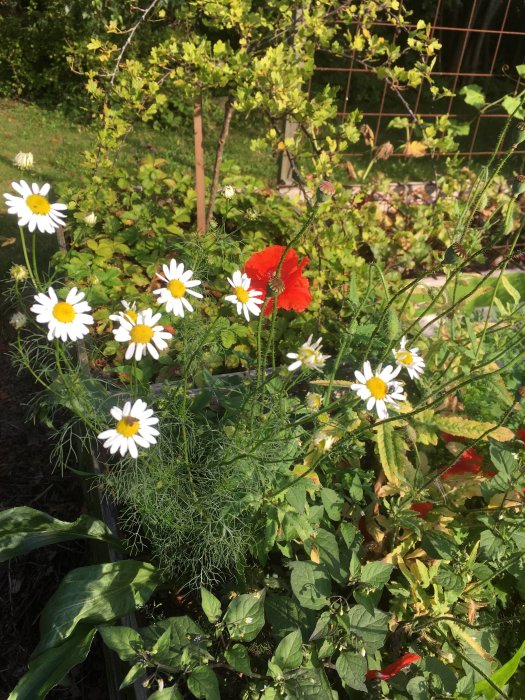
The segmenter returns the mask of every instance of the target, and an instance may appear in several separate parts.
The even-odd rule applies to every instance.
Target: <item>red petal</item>
[[[376,670],[371,670],[367,672],[366,677],[367,680],[377,679],[386,680],[395,676],[404,668],[409,665],[420,660],[421,658],[419,654],[408,652],[397,660],[380,671]]]
[[[412,510],[417,512],[421,518],[426,518],[428,514],[433,508],[433,504],[429,502],[420,502],[422,503],[413,504],[411,507]]]
[[[516,434],[517,438],[525,443],[525,427],[518,429]]]
[[[453,475],[459,475],[469,473],[476,474],[480,472],[483,465],[483,456],[473,448],[469,448],[461,454],[452,467],[442,474],[440,478],[447,478]]]

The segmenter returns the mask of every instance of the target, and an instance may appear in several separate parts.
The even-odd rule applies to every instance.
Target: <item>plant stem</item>
[[[40,292],[40,286],[36,278],[29,259],[25,238],[24,232],[22,227],[19,227],[21,240],[22,249],[24,257],[25,262],[28,269],[29,274],[35,288]]]

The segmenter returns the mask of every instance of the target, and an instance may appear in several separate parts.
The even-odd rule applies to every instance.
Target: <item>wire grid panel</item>
[[[422,86],[411,93],[403,93],[411,111],[423,119],[431,119],[442,116],[470,124],[468,136],[460,137],[460,150],[452,152],[442,152],[434,155],[488,156],[493,154],[491,148],[497,134],[509,116],[499,104],[495,112],[475,112],[458,93],[462,86],[475,83],[481,86],[490,97],[490,103],[506,94],[516,94],[523,89],[523,82],[517,73],[512,78],[513,65],[525,62],[525,3],[521,0],[473,0],[465,5],[461,16],[453,16],[443,0],[435,0],[431,22],[430,36],[438,39],[442,46],[432,72],[433,80],[455,93],[449,98],[433,102],[428,99]],[[363,95],[367,96],[367,104],[379,105],[361,110],[364,120],[373,130],[376,144],[395,139],[395,132],[388,127],[392,118],[409,116],[407,109],[391,92],[386,83],[380,84],[370,72],[356,63],[355,54],[351,54],[345,65],[339,65],[336,58],[325,55],[318,57],[311,89],[317,81],[321,85],[327,81],[339,85],[340,105],[338,116],[342,119],[357,107],[361,109]],[[385,32],[396,32],[390,23],[377,21],[374,26]],[[354,152],[347,155],[364,156],[370,153]],[[403,152],[397,150],[392,155],[402,158]],[[460,20],[457,27],[450,22],[453,18]],[[525,149],[515,152],[525,154]]]

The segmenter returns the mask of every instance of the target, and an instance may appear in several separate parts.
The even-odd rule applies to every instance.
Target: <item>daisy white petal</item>
[[[310,335],[306,342],[298,349],[297,353],[288,353],[286,356],[292,358],[297,356],[297,362],[292,363],[288,368],[289,371],[293,371],[300,367],[305,370],[316,370],[320,371],[324,366],[327,360],[330,356],[321,353],[322,345],[321,346],[322,337],[318,338],[318,340],[313,343],[312,342],[313,335]]]
[[[110,412],[116,422],[115,428],[106,430],[100,433],[97,437],[103,442],[104,448],[109,449],[111,454],[115,454],[119,450],[122,457],[128,452],[135,460],[138,456],[138,447],[147,448],[156,443],[156,437],[159,433],[148,425],[147,420],[152,421],[154,417],[144,418],[147,413],[151,417],[151,410],[147,408],[147,404],[141,400],[136,400],[132,407],[131,402],[126,402],[124,408],[113,407]]]
[[[3,194],[9,208],[8,213],[17,215],[19,226],[27,227],[31,233],[36,229],[43,233],[53,233],[65,222],[57,216],[65,216],[59,213],[59,209],[67,209],[66,205],[51,203],[47,196],[51,186],[47,183],[40,187],[34,182],[31,187],[23,180],[18,183],[13,182],[12,187],[20,196],[16,196],[9,194]]]
[[[366,409],[369,411],[375,409],[379,419],[383,420],[388,417],[388,413],[387,404],[397,408],[397,401],[403,401],[407,399],[404,393],[403,385],[399,382],[394,380],[400,370],[389,365],[383,369],[380,364],[374,372],[369,362],[367,360],[363,366],[363,372],[357,371],[353,372],[358,382],[351,385],[351,389],[357,393],[358,397],[366,403]]]
[[[87,326],[94,323],[92,315],[84,312],[92,310],[90,306],[84,300],[84,293],[78,292],[74,287],[68,294],[66,299],[77,299],[77,302],[63,301],[59,300],[53,288],[49,287],[47,293],[38,293],[34,298],[36,303],[30,309],[36,316],[37,322],[48,325],[48,339],[59,338],[65,341],[69,338],[76,341],[89,333]]]

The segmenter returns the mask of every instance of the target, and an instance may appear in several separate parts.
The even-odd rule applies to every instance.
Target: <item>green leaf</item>
[[[519,648],[516,653],[509,661],[494,672],[489,678],[501,689],[517,671],[522,657],[525,651],[525,640]],[[493,700],[500,695],[493,688],[484,678],[476,683],[475,690],[476,693],[482,693],[487,700]]]
[[[275,662],[285,671],[296,669],[300,667],[303,659],[302,639],[300,630],[295,630],[282,639],[278,645],[275,652],[274,657]]]
[[[521,107],[522,103],[520,97],[508,94],[503,98],[502,102],[502,106],[508,114],[513,116],[518,119],[523,119],[525,115],[524,109]]]
[[[479,438],[485,433],[487,433],[484,438],[486,441],[489,437],[501,442],[512,440],[514,436],[513,432],[504,426],[497,427],[494,423],[478,421],[455,415],[450,415],[446,416],[440,415],[435,415],[434,420],[435,425],[442,431],[450,434],[454,436],[463,437],[474,440]]]
[[[132,685],[135,681],[144,676],[147,670],[147,664],[143,661],[135,663],[127,673],[119,687],[119,690],[121,690]]]
[[[380,424],[375,427],[378,452],[382,468],[389,483],[397,487],[411,480],[413,482],[415,472],[406,455],[408,447],[401,432],[396,430],[390,422],[384,424]]]
[[[284,687],[288,698],[291,700],[333,700],[334,696],[329,682],[323,669],[321,668],[302,668],[295,676],[284,683]]]
[[[228,629],[231,639],[245,642],[252,641],[262,629],[265,623],[264,612],[265,589],[255,593],[239,595],[231,601],[224,617],[224,622]]]
[[[324,528],[319,528],[315,534],[315,538],[310,538],[305,541],[305,549],[309,554],[315,548],[319,557],[320,563],[325,566],[331,577],[338,583],[342,585],[346,585],[348,578],[348,572],[350,560],[348,554],[340,552],[335,535]]]
[[[344,503],[344,500],[335,490],[325,487],[321,489],[321,499],[327,515],[332,520],[338,522],[341,518],[341,509]]]
[[[266,598],[265,603],[265,612],[267,621],[272,625],[272,634],[277,639],[281,639],[289,633],[293,631],[298,627],[301,631],[304,638],[308,637],[315,625],[316,621],[316,613],[312,610],[308,610],[298,605],[295,600],[288,596],[282,595],[269,594]]]
[[[242,644],[234,644],[232,648],[225,651],[224,656],[229,665],[233,667],[237,671],[249,676],[252,673],[248,651]]]
[[[479,85],[475,84],[471,84],[463,87],[459,92],[459,94],[463,95],[466,103],[477,108],[482,108],[485,104],[486,100],[484,95],[483,90]]]
[[[119,618],[133,611],[146,603],[161,581],[160,572],[151,564],[130,560],[118,561],[120,562],[99,564],[78,568],[70,572],[65,576],[56,592],[52,595],[42,612],[40,622],[41,639],[34,653],[35,656],[47,649],[61,644],[74,630],[80,622],[90,623],[93,627]]]
[[[336,660],[336,669],[342,681],[350,688],[360,691],[367,692],[367,688],[364,682],[367,670],[367,666],[366,659],[360,655],[347,652],[342,652]]]
[[[87,629],[83,626],[79,626],[70,637],[59,646],[47,650],[30,660],[28,670],[20,680],[9,696],[8,700],[42,700],[50,690],[60,682],[72,668],[84,661],[89,652],[92,640],[95,634],[96,630],[92,628]]]
[[[491,461],[497,472],[496,476],[491,481],[491,485],[498,489],[503,491],[513,486],[513,481],[516,477],[517,468],[519,467],[519,463],[512,451],[499,444],[492,443],[490,447],[490,453]]]
[[[179,691],[175,686],[156,691],[152,694],[148,696],[148,700],[184,700],[183,697]]]
[[[389,615],[376,609],[373,614],[368,611],[361,605],[356,605],[346,614],[338,618],[340,623],[348,633],[352,634],[360,638],[364,643],[368,654],[372,654],[383,646],[388,630]]]
[[[428,691],[428,685],[425,678],[422,676],[418,676],[410,679],[407,684],[407,690],[413,700],[431,700]]]
[[[203,665],[194,669],[188,678],[187,683],[188,688],[193,695],[198,699],[211,700],[220,700],[219,686],[217,678],[212,669],[207,666]]]
[[[220,618],[222,613],[220,601],[210,592],[202,586],[201,588],[201,596],[202,608],[209,622],[214,623]]]
[[[138,632],[129,627],[119,626],[103,626],[98,629],[106,646],[115,651],[121,660],[128,661],[136,658],[138,654],[144,647],[143,639]]]
[[[378,588],[382,587],[387,583],[394,568],[392,564],[376,561],[378,562],[368,562],[362,567],[360,575],[360,582],[364,584]]]
[[[444,590],[451,591],[462,592],[464,588],[463,579],[449,567],[442,564],[433,580],[433,583],[442,586]]]
[[[291,577],[291,587],[300,604],[306,608],[314,610],[319,610],[328,604],[328,597],[331,593],[331,582],[325,567],[316,564],[312,562],[302,561],[295,561],[293,565]]]
[[[515,68],[517,72],[520,77],[525,78],[525,64],[518,64],[520,65],[516,65]]]
[[[108,527],[101,521],[84,514],[73,522],[62,521],[38,510],[27,507],[17,507],[0,512],[0,562],[4,562],[13,557],[25,554],[37,548],[78,538],[85,538],[104,541],[114,547],[122,548],[120,544],[112,535]]]
[[[454,560],[456,550],[454,542],[441,532],[435,531],[425,531],[423,535],[421,545],[423,548],[431,558],[442,559],[449,561]]]

